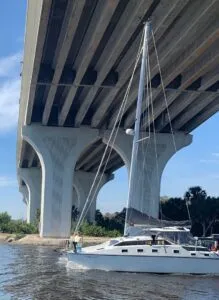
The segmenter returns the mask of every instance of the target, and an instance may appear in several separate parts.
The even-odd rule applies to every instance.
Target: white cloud
[[[213,152],[215,153],[211,153],[211,157],[213,158],[207,159],[201,159],[200,162],[203,163],[219,163],[219,152]]]
[[[0,188],[7,187],[13,187],[17,186],[17,181],[14,179],[10,178],[6,176],[0,176]]]
[[[219,163],[219,160],[215,159],[201,159],[200,162],[203,163]]]
[[[16,127],[17,123],[19,107],[20,83],[21,81],[19,75],[21,68],[20,62],[22,57],[21,52],[18,52],[13,55],[7,56],[9,57],[4,57],[0,58],[0,133],[5,132]]]
[[[21,69],[22,52],[19,52],[12,55],[5,57],[0,58],[0,77],[10,77],[10,78],[19,76],[19,73]]]
[[[219,152],[214,152],[216,153],[212,153],[212,155],[219,158]]]
[[[19,104],[20,84],[20,79],[15,79],[13,80],[4,82],[3,84],[0,84],[0,131],[6,131],[13,128],[17,125],[17,121],[19,108]]]

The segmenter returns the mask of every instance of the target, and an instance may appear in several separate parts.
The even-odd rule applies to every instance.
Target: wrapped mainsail
[[[149,216],[145,213],[143,213],[131,207],[127,209],[127,218],[129,226],[139,225],[143,225],[161,227],[179,226],[186,227],[191,226],[191,221],[187,220],[182,221],[178,221],[160,220]]]

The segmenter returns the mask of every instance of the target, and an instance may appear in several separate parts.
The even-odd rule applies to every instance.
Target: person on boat
[[[219,242],[217,241],[215,241],[211,248],[211,251],[218,252],[219,250]]]
[[[155,245],[156,243],[156,238],[155,240],[156,236],[157,235],[151,235],[152,241],[151,240],[151,245]]]
[[[75,237],[76,247],[76,251],[79,252],[81,251],[82,245],[82,237],[80,232],[76,233]]]
[[[73,250],[76,254],[76,249],[77,251],[76,246],[77,242],[76,244],[75,239],[76,234],[74,233],[73,233],[70,238],[69,243],[69,248],[72,249],[73,249]]]
[[[71,237],[74,252],[76,253],[81,251],[82,243],[82,238],[79,232],[75,232],[72,236],[72,239]]]

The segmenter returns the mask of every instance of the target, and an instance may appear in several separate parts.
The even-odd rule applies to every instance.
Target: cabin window
[[[203,247],[201,246],[202,247],[191,246],[183,246],[184,249],[188,251],[208,251],[206,252],[210,251],[205,247]]]
[[[208,256],[210,255],[205,253],[204,256]]]
[[[191,256],[196,256],[196,253],[191,253]]]
[[[121,252],[123,253],[127,253],[129,251],[126,249],[122,249]]]
[[[117,244],[114,246],[126,246],[141,245],[145,245],[150,241],[137,240],[133,240],[135,241],[124,241]]]
[[[158,249],[152,249],[152,253],[157,253],[158,251]]]
[[[175,254],[179,254],[179,250],[173,250],[174,255]]]
[[[137,249],[137,252],[143,252],[143,249]]]

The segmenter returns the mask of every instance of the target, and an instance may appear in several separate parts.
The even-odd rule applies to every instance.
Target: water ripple
[[[28,300],[55,299],[94,300],[98,299],[109,300],[141,300],[143,299],[156,300],[168,299],[173,300],[183,299],[196,300],[202,300],[219,299],[219,279],[215,277],[177,276],[173,276],[141,274],[109,272],[75,269],[74,265],[69,264],[65,258],[61,256],[51,248],[10,245],[0,244],[0,299]]]

